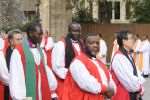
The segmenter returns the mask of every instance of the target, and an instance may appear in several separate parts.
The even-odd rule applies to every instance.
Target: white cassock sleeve
[[[56,43],[52,51],[52,68],[56,75],[61,79],[65,79],[67,74],[68,70],[69,69],[65,68],[65,45],[62,41],[58,41],[60,42]]]
[[[126,89],[130,92],[136,92],[140,90],[140,87],[141,83],[139,77],[133,75],[133,68],[131,64],[127,58],[123,55],[121,54],[117,54],[114,58],[112,64],[112,68],[116,75],[119,80]]]
[[[24,100],[26,97],[26,90],[25,79],[23,67],[23,63],[22,62],[20,52],[19,54],[18,50],[14,49],[14,50],[11,57],[10,64],[10,81],[9,83],[10,93],[13,100]]]
[[[49,85],[51,92],[51,96],[52,98],[57,97],[57,94],[55,92],[57,88],[57,82],[56,78],[54,74],[50,68],[47,64],[47,60],[45,52],[43,50],[44,55],[45,59],[44,57],[45,63],[45,69],[47,74]]]
[[[76,59],[71,63],[70,67],[70,71],[72,76],[74,80],[82,90],[89,92],[93,94],[97,94],[101,92],[101,85],[95,77],[91,75],[87,69],[86,68],[84,64],[80,61]]]
[[[3,51],[0,51],[0,81],[4,82],[5,85],[8,85],[9,83],[9,75],[6,62],[5,57]]]

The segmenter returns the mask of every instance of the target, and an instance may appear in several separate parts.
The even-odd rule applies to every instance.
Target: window
[[[120,2],[115,2],[114,5],[115,15],[115,19],[120,19]]]
[[[24,14],[27,20],[27,21],[31,21],[36,15],[36,12],[34,11],[24,11]]]

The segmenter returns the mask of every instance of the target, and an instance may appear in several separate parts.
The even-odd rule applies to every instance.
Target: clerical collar
[[[75,40],[71,39],[72,43],[78,43],[78,40]]]
[[[35,44],[30,40],[28,40],[29,46],[31,48],[37,48],[37,44]]]

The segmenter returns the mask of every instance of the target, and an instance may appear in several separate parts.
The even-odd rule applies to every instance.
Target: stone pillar
[[[98,1],[96,0],[94,0],[93,5],[93,15],[92,15],[94,20],[98,20],[98,10],[99,12],[98,8],[99,10]]]
[[[49,3],[50,3],[49,14],[50,14],[49,21],[49,25],[50,33],[52,33],[52,34],[55,38],[57,40],[63,35],[67,33],[68,25],[71,20],[72,16],[71,18],[72,14],[71,11],[67,9],[66,8],[66,0],[50,0]]]
[[[20,0],[0,0],[0,29],[9,29],[14,28],[22,23],[24,23],[22,22],[26,19],[24,19],[24,15],[21,9],[21,5],[20,7],[21,3]]]
[[[115,20],[115,2],[116,1],[112,0],[112,17],[111,21],[114,22]]]
[[[41,0],[40,3],[40,17],[43,29],[43,31],[49,31],[47,32],[51,31],[49,29],[50,25],[49,27],[50,23],[50,18],[49,13],[50,7],[49,0]]]
[[[123,0],[120,2],[120,20],[122,21],[126,21],[126,2],[127,1]]]
[[[57,40],[62,36],[67,33],[68,28],[68,24],[72,21],[72,10],[68,3],[71,0],[41,0],[40,7],[40,17],[42,21],[42,24],[43,28],[49,31],[49,33],[51,33],[53,37]]]

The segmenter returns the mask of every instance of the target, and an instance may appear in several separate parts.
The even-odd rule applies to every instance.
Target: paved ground
[[[144,85],[145,89],[145,93],[143,97],[143,100],[150,100],[150,78],[147,78],[145,84]]]

